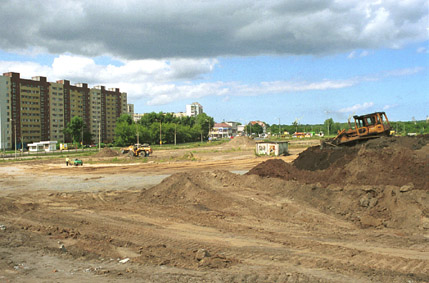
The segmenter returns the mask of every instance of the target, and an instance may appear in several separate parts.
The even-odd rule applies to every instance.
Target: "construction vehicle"
[[[144,156],[146,157],[153,153],[152,149],[149,144],[135,144],[124,148],[121,148],[121,153],[124,154],[128,154],[132,155],[136,157]]]
[[[382,136],[390,136],[391,131],[392,129],[389,122],[385,112],[374,112],[376,113],[367,114],[359,116],[357,115],[353,116],[354,120],[354,128],[351,124],[349,118],[349,130],[344,129],[338,132],[338,134],[335,138],[325,141],[325,144],[337,146],[340,145],[351,145],[363,141],[370,139],[378,138]]]

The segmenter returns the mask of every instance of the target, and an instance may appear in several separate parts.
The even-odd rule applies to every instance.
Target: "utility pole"
[[[281,128],[280,123],[280,117],[279,119],[279,138],[281,135],[281,129],[280,126]]]
[[[101,149],[101,120],[97,122],[99,122],[99,143],[98,141],[99,152]]]
[[[210,120],[208,120],[209,125],[208,132],[208,140],[210,137],[210,131],[211,127]]]
[[[177,131],[177,125],[175,122],[175,128],[174,141],[174,145],[176,145],[176,141]]]
[[[15,121],[12,119],[9,120],[11,121],[13,128],[14,126],[14,142],[15,146],[14,144],[15,154],[15,160],[17,157],[17,153],[16,149],[17,151],[16,144],[16,120],[14,124],[13,122]]]
[[[160,119],[160,146],[162,146],[162,122]]]
[[[83,129],[84,125],[82,123],[81,134],[81,140],[82,152],[84,150],[83,145]]]
[[[138,125],[137,128],[137,143],[139,146],[139,136]]]

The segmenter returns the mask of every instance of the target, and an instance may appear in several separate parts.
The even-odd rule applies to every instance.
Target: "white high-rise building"
[[[187,105],[186,106],[186,115],[191,117],[196,116],[202,113],[203,113],[203,106],[198,103],[199,102],[194,102],[194,103]]]

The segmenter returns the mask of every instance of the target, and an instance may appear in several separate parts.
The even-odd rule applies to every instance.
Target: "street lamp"
[[[100,152],[101,149],[101,120],[97,120],[96,118],[95,122],[98,122],[98,146]]]
[[[14,142],[15,146],[14,144],[15,154],[15,160],[17,157],[17,153],[16,148],[17,150],[16,145],[16,120],[14,125],[13,121],[15,120],[11,119],[10,118],[10,122],[12,123],[12,126],[14,126]]]
[[[208,141],[210,141],[210,130],[211,126],[210,121],[209,119],[205,119],[206,120],[203,122],[208,122]],[[203,138],[201,138],[201,141],[203,141]],[[201,132],[202,134],[202,131]]]
[[[84,150],[83,143],[83,129],[84,125],[82,122],[81,133],[81,140],[82,152]]]
[[[136,129],[137,141],[137,145],[139,145],[139,134],[138,125],[136,125]]]
[[[175,126],[174,141],[174,145],[176,145],[176,143],[177,137],[176,139],[177,135],[177,125],[175,122]]]
[[[101,119],[99,122],[99,151],[101,151]]]

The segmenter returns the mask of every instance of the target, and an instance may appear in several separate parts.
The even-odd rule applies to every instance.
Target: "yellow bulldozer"
[[[349,119],[349,130],[344,129],[340,131],[338,131],[338,135],[334,138],[323,142],[328,145],[332,145],[336,146],[353,144],[370,139],[377,138],[383,136],[390,136],[391,131],[392,129],[389,122],[385,112],[377,112],[359,116],[357,115],[353,116],[354,120],[354,124],[353,127]]]
[[[149,144],[136,144],[123,148],[121,148],[121,153],[124,154],[128,154],[132,155],[136,157],[144,156],[146,157],[153,153],[152,149]]]

